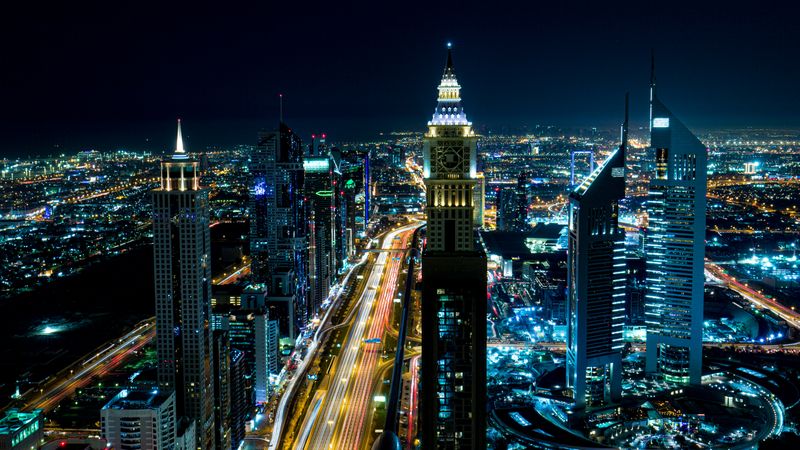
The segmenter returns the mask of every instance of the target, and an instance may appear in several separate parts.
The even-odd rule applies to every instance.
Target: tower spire
[[[447,61],[445,70],[446,74],[447,72],[452,73],[453,71],[453,67],[452,54],[451,50],[452,48],[452,44],[451,42],[447,42],[447,50],[448,48]]]
[[[621,147],[623,151],[627,148],[628,137],[629,119],[629,92],[626,92],[625,96],[624,119],[621,128]]]
[[[656,83],[655,70],[655,56],[654,49],[651,49],[651,57],[650,80],[650,84],[651,94],[654,94],[655,90]]]
[[[651,48],[651,58],[650,81],[650,87],[649,118],[649,127],[652,132],[653,110],[653,103],[656,98],[656,88],[655,65],[655,54],[654,49]]]
[[[185,151],[183,141],[181,127],[181,120],[179,117],[177,120],[177,135],[175,152],[176,154],[185,155]]]
[[[453,67],[452,53],[451,52],[452,45],[449,41],[447,44],[447,59],[445,68],[441,82],[438,87],[438,104],[432,119],[428,124],[446,125],[444,124],[454,125],[458,124],[463,125],[469,125],[461,105],[460,88]]]
[[[283,122],[283,95],[281,92],[279,95],[279,124],[282,124]]]

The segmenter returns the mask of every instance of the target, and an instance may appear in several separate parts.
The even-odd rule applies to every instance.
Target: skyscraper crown
[[[176,146],[175,151],[173,155],[173,159],[188,159],[188,156],[185,151],[182,136],[181,126],[181,122],[180,117],[177,121],[177,131]]]
[[[448,49],[447,60],[441,83],[438,87],[438,103],[429,125],[472,125],[468,122],[461,103],[460,91],[461,87],[458,83],[454,70],[450,43],[447,44]]]

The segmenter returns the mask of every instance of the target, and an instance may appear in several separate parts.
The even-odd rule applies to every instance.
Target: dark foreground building
[[[486,310],[487,306],[486,259],[476,242],[473,220],[473,193],[476,183],[476,137],[461,105],[459,86],[454,73],[451,55],[448,50],[447,64],[438,92],[438,104],[425,136],[424,161],[424,176],[427,189],[427,244],[422,256],[423,291],[422,296],[422,380],[420,388],[421,447],[428,449],[486,449]]]

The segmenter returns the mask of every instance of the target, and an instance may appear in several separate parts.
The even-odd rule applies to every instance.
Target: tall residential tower
[[[448,49],[447,63],[438,91],[438,104],[425,134],[424,157],[424,180],[427,190],[427,243],[422,256],[423,291],[422,296],[422,381],[420,387],[421,440],[423,448],[453,449],[486,448],[486,328],[487,292],[485,255],[476,244],[473,216],[474,200],[473,190],[476,184],[476,136],[461,106],[460,89],[453,69],[452,56]]]
[[[652,373],[660,373],[669,382],[700,384],[702,364],[702,331],[704,295],[704,264],[706,213],[706,176],[707,158],[706,147],[661,102],[655,94],[655,75],[651,73],[651,147],[655,157],[655,172],[651,177],[648,205],[649,231],[645,250],[647,259],[647,286],[645,318],[647,326],[647,340],[646,371]]]
[[[622,355],[623,341],[622,330],[625,313],[625,273],[624,232],[619,226],[619,201],[625,197],[625,156],[627,144],[628,116],[628,100],[626,95],[625,119],[621,128],[621,143],[618,149],[569,194],[568,299],[567,386],[572,389],[576,408],[617,401],[621,396]]]
[[[184,149],[179,120],[176,147],[173,157],[161,163],[160,186],[152,191],[156,316],[156,345],[158,361],[158,381],[161,389],[175,391],[177,415],[187,417],[195,422],[198,448],[214,449],[214,389],[211,359],[212,355],[211,301],[210,241],[208,191],[200,187],[199,162],[189,159]]]

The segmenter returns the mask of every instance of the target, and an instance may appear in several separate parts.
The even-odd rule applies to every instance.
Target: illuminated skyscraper
[[[485,196],[486,180],[482,171],[476,174],[477,183],[473,190],[473,212],[474,226],[478,228],[483,227],[484,221],[484,215],[486,206],[485,203]]]
[[[304,162],[305,177],[304,182],[304,187],[308,209],[308,238],[309,266],[308,270],[309,280],[309,318],[313,318],[313,315],[328,296],[334,273],[335,214],[333,193],[333,170],[330,156],[315,156],[306,158]]]
[[[651,147],[655,157],[655,172],[651,178],[648,202],[649,230],[646,246],[647,268],[646,320],[647,328],[647,351],[646,370],[651,373],[659,372],[670,382],[700,384],[702,364],[702,329],[704,296],[704,269],[707,155],[705,146],[657,99],[655,88],[655,76],[651,73]]]
[[[346,176],[344,172],[348,164],[342,151],[337,146],[330,149],[332,184],[331,190],[334,192],[333,200],[334,214],[333,237],[334,235],[333,250],[333,274],[341,274],[347,268],[348,250],[348,228],[347,223],[349,212],[347,211],[354,209],[355,204],[349,201],[350,197],[345,191],[344,185]]]
[[[251,158],[250,169],[252,180],[250,196],[250,238],[253,278],[255,282],[266,284],[270,304],[286,303],[281,309],[291,316],[280,320],[285,326],[280,333],[294,340],[298,326],[304,325],[305,309],[305,278],[306,240],[304,223],[302,190],[303,182],[303,153],[300,139],[286,124],[281,122],[277,131],[263,131],[259,133],[257,146]]]
[[[175,390],[178,416],[186,416],[195,422],[198,448],[214,449],[214,389],[211,360],[212,356],[210,246],[208,191],[200,187],[199,162],[189,159],[184,149],[179,120],[176,149],[172,158],[161,163],[160,186],[152,191],[156,319],[156,345],[158,361],[158,380],[161,390]]]
[[[485,323],[487,304],[486,257],[476,244],[473,213],[476,178],[476,136],[461,107],[460,90],[453,68],[450,50],[441,83],[438,88],[438,104],[425,136],[424,155],[424,179],[427,190],[427,243],[422,256],[423,291],[422,296],[422,353],[420,395],[421,435],[422,447],[428,449],[486,449],[486,340]]]
[[[601,404],[605,401],[617,401],[621,396],[622,355],[623,341],[622,330],[625,313],[625,274],[624,231],[618,226],[619,202],[625,195],[625,157],[627,142],[628,115],[626,95],[625,120],[621,128],[621,143],[618,149],[569,194],[568,289],[567,386],[572,389],[576,407]]]

